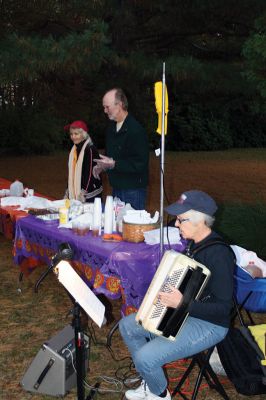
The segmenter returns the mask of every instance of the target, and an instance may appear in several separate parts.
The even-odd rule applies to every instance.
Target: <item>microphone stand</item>
[[[56,264],[53,261],[53,259],[51,259],[51,262],[47,270],[43,272],[43,273],[40,277],[35,284],[34,289],[35,293],[37,293],[40,285],[43,280],[44,280],[49,273],[49,272],[53,270]]]

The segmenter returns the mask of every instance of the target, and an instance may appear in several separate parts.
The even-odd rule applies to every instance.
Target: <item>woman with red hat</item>
[[[97,164],[92,160],[99,158],[99,154],[97,149],[94,145],[88,133],[88,129],[86,123],[82,121],[75,121],[63,128],[69,132],[73,145],[69,155],[68,168],[69,171],[68,176],[68,188],[65,197],[71,199],[76,199],[85,202],[93,202],[95,197],[100,197],[103,190],[101,179],[98,179],[93,176],[93,167]]]

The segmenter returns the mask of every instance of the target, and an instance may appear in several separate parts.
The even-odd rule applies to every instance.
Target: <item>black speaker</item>
[[[73,327],[69,325],[48,341],[43,344],[24,375],[21,381],[21,385],[26,391],[45,394],[53,396],[65,396],[72,388],[76,386],[76,369],[75,364],[76,360],[75,343],[75,335]],[[88,336],[84,334],[85,347],[83,361],[84,363],[83,368],[86,373],[88,366],[89,340]]]

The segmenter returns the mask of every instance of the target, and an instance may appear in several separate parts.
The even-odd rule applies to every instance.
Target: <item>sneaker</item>
[[[143,400],[147,398],[146,396],[149,392],[150,393],[149,389],[145,381],[142,380],[141,385],[135,389],[131,389],[126,391],[125,394],[126,399],[131,400]]]
[[[142,381],[140,386],[137,388],[126,391],[125,395],[126,399],[131,400],[160,400],[164,399],[167,400],[171,400],[171,396],[168,390],[166,396],[163,398],[159,396],[154,394],[149,390],[148,386],[145,381]]]
[[[168,390],[167,389],[167,393],[165,397],[163,398],[157,395],[156,395],[149,391],[150,392],[146,392],[146,395],[145,400],[171,400],[171,396]]]

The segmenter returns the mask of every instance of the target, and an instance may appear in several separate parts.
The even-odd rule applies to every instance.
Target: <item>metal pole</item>
[[[164,234],[163,225],[164,203],[164,166],[165,144],[165,62],[163,62],[162,88],[162,119],[161,140],[161,155],[160,176],[160,258],[162,258],[164,251]]]

